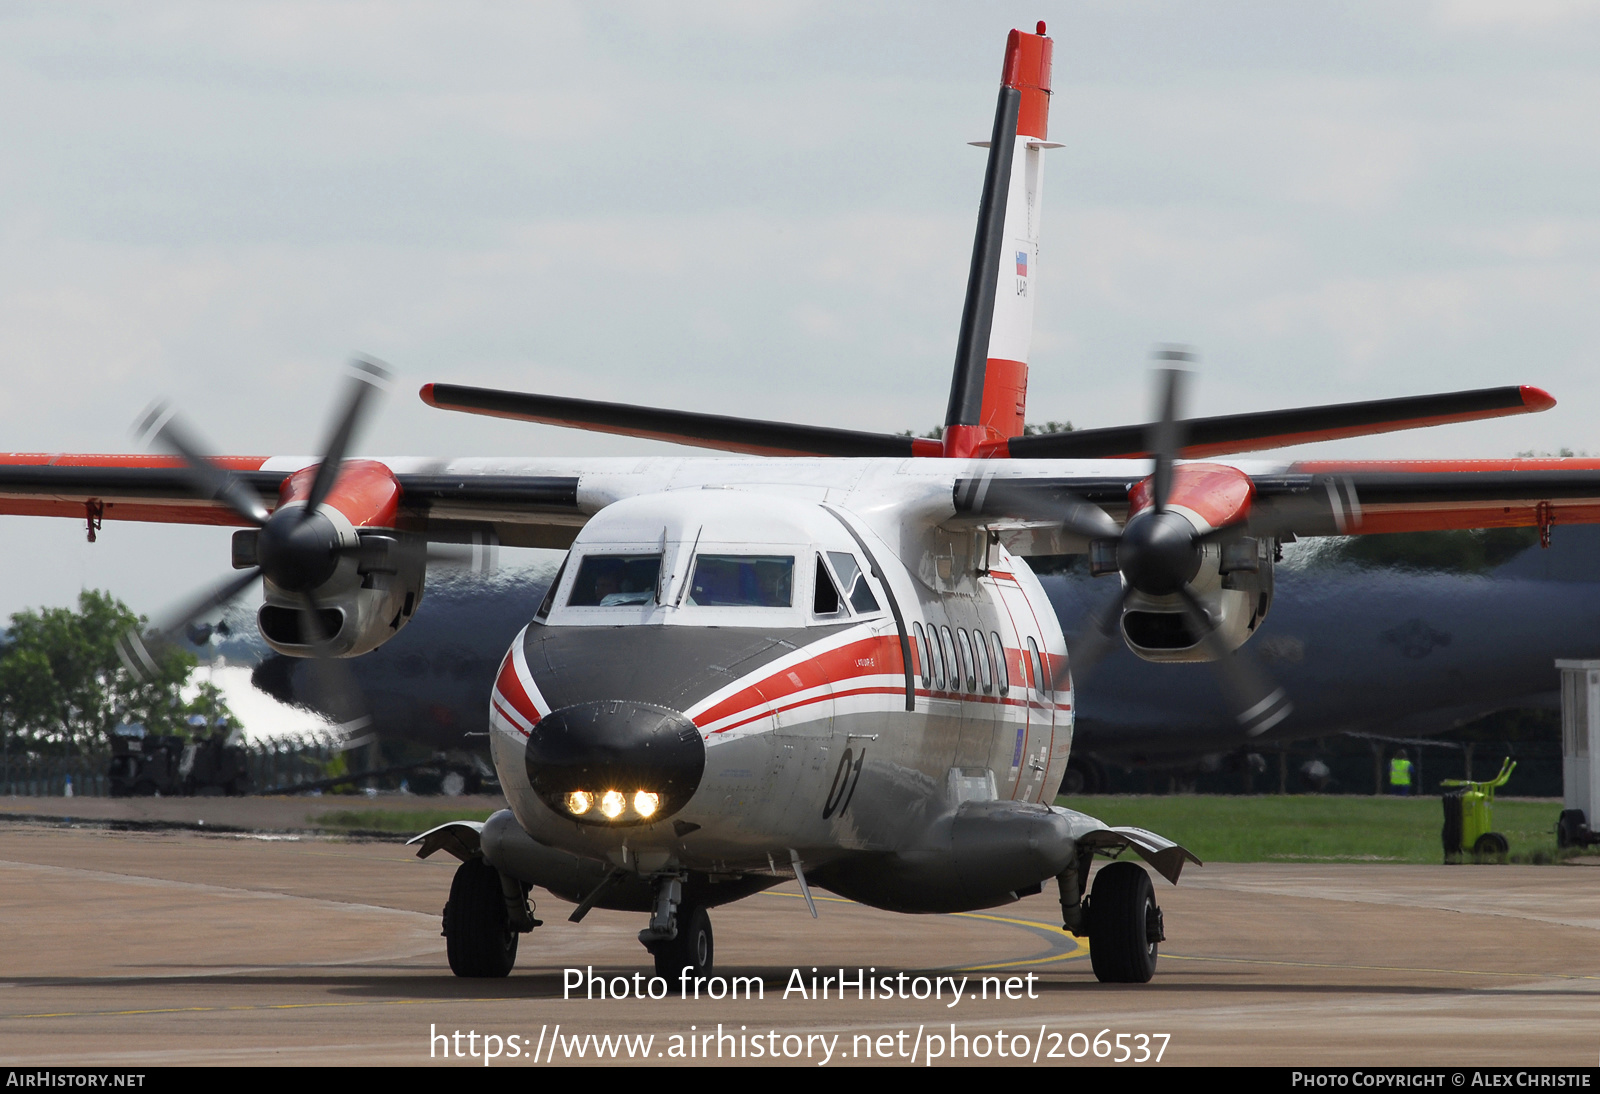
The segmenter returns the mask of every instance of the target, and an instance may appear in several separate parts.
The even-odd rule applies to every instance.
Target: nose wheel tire
[[[450,968],[459,977],[487,978],[508,976],[515,962],[519,935],[510,926],[498,871],[479,857],[462,862],[454,875],[449,900],[444,910],[444,932]]]
[[[1152,978],[1157,961],[1158,945],[1164,938],[1162,919],[1148,874],[1141,866],[1131,862],[1113,862],[1100,869],[1096,875],[1090,896],[1088,921],[1091,963],[1098,981],[1109,983],[1146,983]]]
[[[665,979],[670,986],[677,984],[686,969],[692,974],[710,974],[714,960],[714,940],[708,913],[703,907],[680,906],[677,912],[678,935],[670,941],[654,943],[650,948],[654,961],[656,975]]]

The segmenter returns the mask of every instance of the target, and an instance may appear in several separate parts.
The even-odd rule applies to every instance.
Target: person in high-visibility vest
[[[1405,749],[1400,749],[1391,761],[1389,775],[1390,792],[1402,796],[1408,796],[1412,793],[1413,785],[1413,766],[1407,757]]]

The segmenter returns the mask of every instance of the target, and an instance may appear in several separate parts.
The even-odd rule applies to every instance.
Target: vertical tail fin
[[[1009,35],[988,159],[944,431],[944,456],[965,458],[1023,432],[1038,253],[1039,215],[1042,192],[1041,149],[1048,147],[1047,127],[1053,45],[1040,21],[1036,35],[1014,30]]]

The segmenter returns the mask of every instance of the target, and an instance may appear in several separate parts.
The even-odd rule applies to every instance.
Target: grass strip
[[[1112,826],[1131,825],[1146,828],[1186,846],[1206,862],[1383,862],[1418,864],[1442,862],[1442,807],[1439,797],[1416,798],[1300,795],[1276,796],[1176,795],[1107,795],[1057,799],[1059,804],[1090,815]],[[1557,799],[1498,799],[1493,806],[1493,827],[1510,842],[1510,862],[1558,862],[1573,853],[1556,849],[1554,827],[1562,805]]]
[[[460,820],[485,821],[494,811],[467,811],[436,809],[407,811],[389,810],[336,810],[307,817],[310,824],[319,828],[335,831],[382,831],[412,833],[420,833],[442,824]]]

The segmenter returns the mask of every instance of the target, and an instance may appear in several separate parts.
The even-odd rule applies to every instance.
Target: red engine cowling
[[[376,461],[347,460],[319,512],[333,525],[337,561],[330,576],[306,592],[289,592],[266,579],[264,602],[258,613],[258,627],[267,644],[284,655],[350,657],[369,652],[394,636],[412,618],[422,598],[426,572],[426,543],[420,538],[396,529],[401,489],[390,468]],[[278,511],[304,506],[316,473],[314,464],[288,477],[281,488]],[[250,530],[235,535],[235,566],[254,564],[257,532]],[[307,596],[316,610],[315,622],[306,619]]]
[[[1267,615],[1272,600],[1275,545],[1271,539],[1241,539],[1237,545],[1199,544],[1199,569],[1188,582],[1226,647],[1231,650],[1247,641]],[[1248,476],[1238,469],[1219,464],[1191,463],[1175,466],[1167,508],[1193,524],[1197,536],[1235,522],[1247,515],[1254,497],[1254,485]],[[1154,596],[1134,590],[1125,603],[1120,625],[1127,646],[1142,659],[1162,662],[1210,660],[1210,655],[1188,624],[1179,596]],[[1153,504],[1151,480],[1145,479],[1130,491],[1130,518]]]

